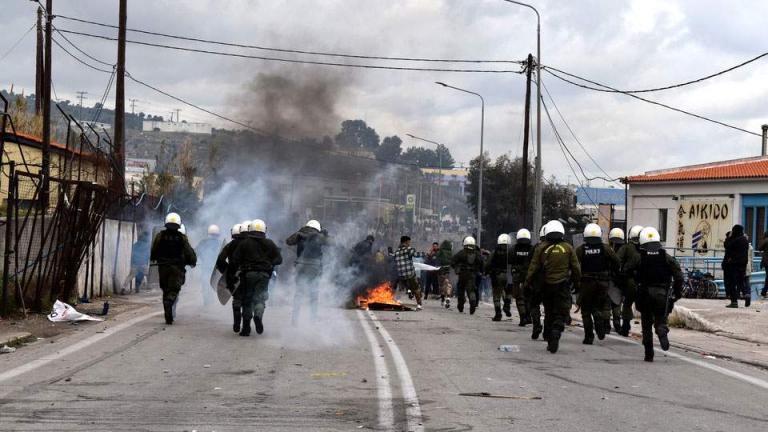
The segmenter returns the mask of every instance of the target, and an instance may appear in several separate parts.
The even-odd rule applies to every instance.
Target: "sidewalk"
[[[762,299],[758,300],[753,300],[752,305],[748,308],[743,307],[743,302],[739,301],[739,308],[733,309],[724,307],[728,302],[724,300],[681,299],[676,304],[676,309],[680,306],[681,312],[690,311],[693,320],[701,319],[705,325],[711,324],[713,327],[710,332],[723,336],[761,344],[768,345],[768,301]]]

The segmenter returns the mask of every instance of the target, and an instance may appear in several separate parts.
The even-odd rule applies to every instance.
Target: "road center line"
[[[33,370],[85,348],[114,334],[138,323],[160,314],[160,312],[154,312],[134,318],[115,326],[107,328],[103,333],[99,333],[65,348],[51,355],[42,357],[31,361],[21,366],[11,369],[0,374],[0,382],[8,380]]]
[[[381,346],[372,330],[367,318],[361,310],[357,311],[361,325],[370,345],[372,354],[374,361],[377,388],[378,408],[378,425],[381,430],[390,431],[394,431],[394,421],[392,395],[389,373]]]
[[[407,431],[412,432],[424,432],[421,408],[413,381],[409,369],[401,352],[394,340],[373,312],[367,311],[372,321],[376,323],[379,331],[388,347],[400,379],[401,387],[404,401],[406,405],[406,415]]]

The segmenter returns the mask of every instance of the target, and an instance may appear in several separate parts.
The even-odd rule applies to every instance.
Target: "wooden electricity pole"
[[[43,11],[42,7],[38,7],[37,12],[37,26],[36,31],[37,35],[36,44],[36,64],[35,87],[35,114],[39,116],[42,112],[43,107],[44,79],[44,46],[43,26],[42,22],[43,16]]]
[[[528,154],[530,131],[531,88],[533,64],[533,57],[530,53],[527,59],[526,74],[526,88],[525,103],[524,130],[522,160],[522,179],[520,211],[520,227],[526,227],[528,220],[528,208],[527,204],[528,190]],[[533,234],[538,235],[538,233]]]
[[[42,164],[41,168],[42,184],[41,192],[40,196],[42,209],[45,210],[49,204],[50,183],[49,179],[50,171],[50,154],[51,132],[51,91],[52,69],[52,21],[53,17],[52,6],[52,0],[46,0],[45,48],[44,56],[45,60],[43,84],[43,131],[42,154]]]
[[[116,73],[116,93],[114,131],[114,151],[118,169],[111,186],[115,189],[122,188],[125,176],[125,127],[124,123],[125,111],[125,90],[124,86],[125,70],[126,23],[127,19],[127,0],[119,0],[119,21],[117,62]]]

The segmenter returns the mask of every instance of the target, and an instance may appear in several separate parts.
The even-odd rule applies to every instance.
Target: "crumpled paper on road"
[[[54,304],[52,312],[48,316],[49,321],[54,322],[65,322],[88,321],[103,321],[103,319],[93,317],[79,312],[72,306],[57,300]]]

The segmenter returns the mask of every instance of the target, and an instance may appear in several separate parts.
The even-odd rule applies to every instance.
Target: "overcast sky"
[[[535,17],[532,11],[498,0],[239,0],[129,0],[128,27],[234,42],[298,49],[389,56],[521,60],[535,50]],[[447,144],[458,161],[466,162],[479,153],[480,111],[478,98],[437,86],[437,80],[478,92],[486,98],[485,149],[493,157],[506,153],[521,154],[525,76],[516,74],[474,74],[365,70],[324,66],[287,66],[261,60],[241,59],[128,45],[126,66],[133,76],[204,107],[249,122],[233,103],[258,72],[291,73],[295,76],[329,76],[342,83],[335,109],[340,118],[363,118],[383,137],[398,134],[407,145],[416,144],[404,136],[408,132]],[[622,89],[640,89],[677,83],[712,73],[768,51],[767,2],[750,0],[635,0],[588,0],[580,1],[532,1],[542,14],[542,63]],[[572,129],[594,158],[611,176],[622,176],[659,168],[759,155],[761,138],[698,120],[621,95],[597,93],[564,84],[545,72],[543,80]],[[699,85],[643,95],[759,133],[761,124],[768,123],[768,58]],[[5,54],[35,21],[36,4],[27,0],[2,0],[4,13],[0,14],[0,87],[34,92],[34,31],[30,32],[12,52]],[[87,69],[54,46],[54,87],[59,98],[75,100],[75,91],[88,91],[87,105],[101,98],[109,75]],[[181,119],[210,122],[222,128],[232,126],[128,81],[126,98],[138,99],[136,110],[167,116],[172,109],[182,108]],[[117,24],[117,0],[54,0],[54,13]],[[542,144],[545,173],[563,181],[574,180],[544,115]],[[71,35],[70,39],[93,56],[114,64],[116,56],[115,43]],[[589,175],[600,174],[553,111],[559,130]],[[56,18],[58,28],[115,36],[116,32]],[[129,38],[196,47],[201,45],[129,33]],[[513,68],[517,65],[460,65],[464,67]],[[257,55],[264,52],[227,50]]]

